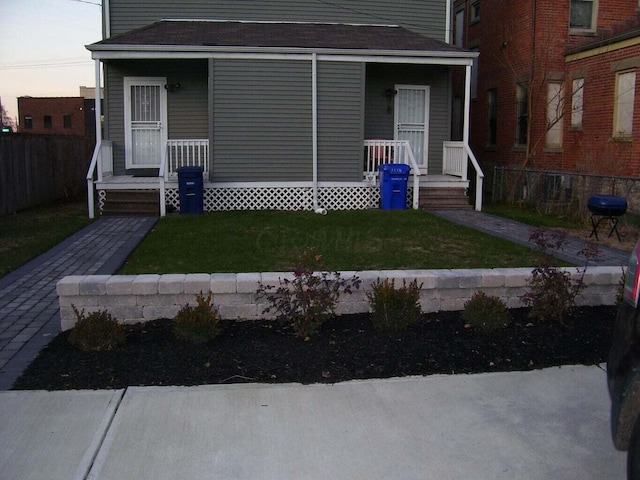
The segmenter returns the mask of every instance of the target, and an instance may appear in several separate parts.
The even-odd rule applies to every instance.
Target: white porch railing
[[[458,176],[464,180],[468,180],[468,163],[471,162],[476,174],[476,187],[475,210],[480,211],[482,208],[482,195],[484,174],[472,151],[468,145],[463,142],[457,141],[451,141],[447,142],[443,142],[443,174],[447,175]]]
[[[102,140],[100,144],[96,144],[88,170],[86,178],[87,182],[87,193],[89,218],[92,219],[95,217],[95,202],[94,181],[103,181],[104,176],[113,176],[113,153],[112,142],[108,140]],[[97,179],[94,179],[97,173]]]
[[[199,166],[203,167],[205,176],[208,176],[209,166],[209,141],[206,139],[187,139],[183,140],[167,140],[165,179],[169,180],[177,177],[177,169],[186,166]]]
[[[366,181],[374,183],[377,177],[380,164],[399,163],[403,163],[411,166],[411,173],[413,177],[413,196],[412,203],[414,209],[418,209],[419,203],[419,178],[422,174],[413,154],[409,141],[377,139],[364,141],[365,155],[364,176]]]

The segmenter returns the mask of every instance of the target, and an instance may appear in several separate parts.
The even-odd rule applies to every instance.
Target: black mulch
[[[294,336],[290,329],[269,321],[240,322],[224,321],[221,336],[204,345],[194,345],[176,341],[169,320],[161,320],[127,327],[127,346],[111,352],[83,352],[67,343],[67,333],[60,334],[44,349],[14,385],[14,389],[101,389],[148,385],[189,385],[249,382],[269,382],[329,383],[355,379],[380,378],[414,375],[451,374],[538,369],[552,366],[578,364],[599,364],[606,361],[615,315],[615,307],[590,307],[578,309],[565,326],[549,323],[537,323],[528,318],[526,309],[511,310],[511,322],[503,333],[487,335],[465,326],[458,311],[426,314],[422,322],[402,332],[380,333],[373,330],[367,314],[338,317],[326,323],[308,342]]]

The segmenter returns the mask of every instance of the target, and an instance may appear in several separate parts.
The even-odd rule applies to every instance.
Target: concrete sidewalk
[[[122,391],[40,392],[0,392],[0,470],[2,478],[119,480],[126,479],[216,479],[331,480],[375,479],[580,480],[625,478],[625,454],[614,450],[609,433],[609,401],[604,370],[598,366],[569,366],[528,372],[438,376],[348,382],[332,385],[264,384],[188,387],[135,387]]]

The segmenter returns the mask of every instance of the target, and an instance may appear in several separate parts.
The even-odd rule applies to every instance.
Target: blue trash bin
[[[397,210],[406,208],[407,186],[409,174],[411,167],[405,164],[382,164],[379,166],[380,180],[380,191],[381,201],[380,205],[382,210]]]
[[[179,188],[180,208],[180,214],[203,214],[203,167],[197,166],[190,166],[177,168]]]

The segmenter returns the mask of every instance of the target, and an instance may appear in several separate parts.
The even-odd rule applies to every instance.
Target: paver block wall
[[[72,328],[77,320],[72,307],[88,312],[106,310],[123,323],[136,323],[162,318],[173,318],[181,307],[187,304],[196,305],[196,294],[213,292],[213,301],[223,319],[251,320],[270,317],[262,313],[267,304],[257,302],[256,292],[260,284],[278,286],[281,278],[291,278],[291,273],[279,272],[258,273],[180,274],[66,276],[57,283],[57,293],[59,297],[62,331]],[[341,277],[346,279],[356,274],[362,281],[361,288],[350,295],[341,295],[337,314],[347,314],[369,312],[369,305],[366,294],[378,279],[394,279],[396,286],[415,280],[421,285],[420,302],[424,312],[449,311],[462,310],[466,301],[477,291],[502,298],[509,308],[522,307],[520,297],[528,290],[527,282],[531,275],[531,268],[490,269],[428,270],[398,270],[351,272],[341,272]],[[620,267],[590,267],[585,274],[586,289],[576,302],[581,305],[614,305],[623,271]],[[566,267],[572,275],[579,275],[576,267]]]

